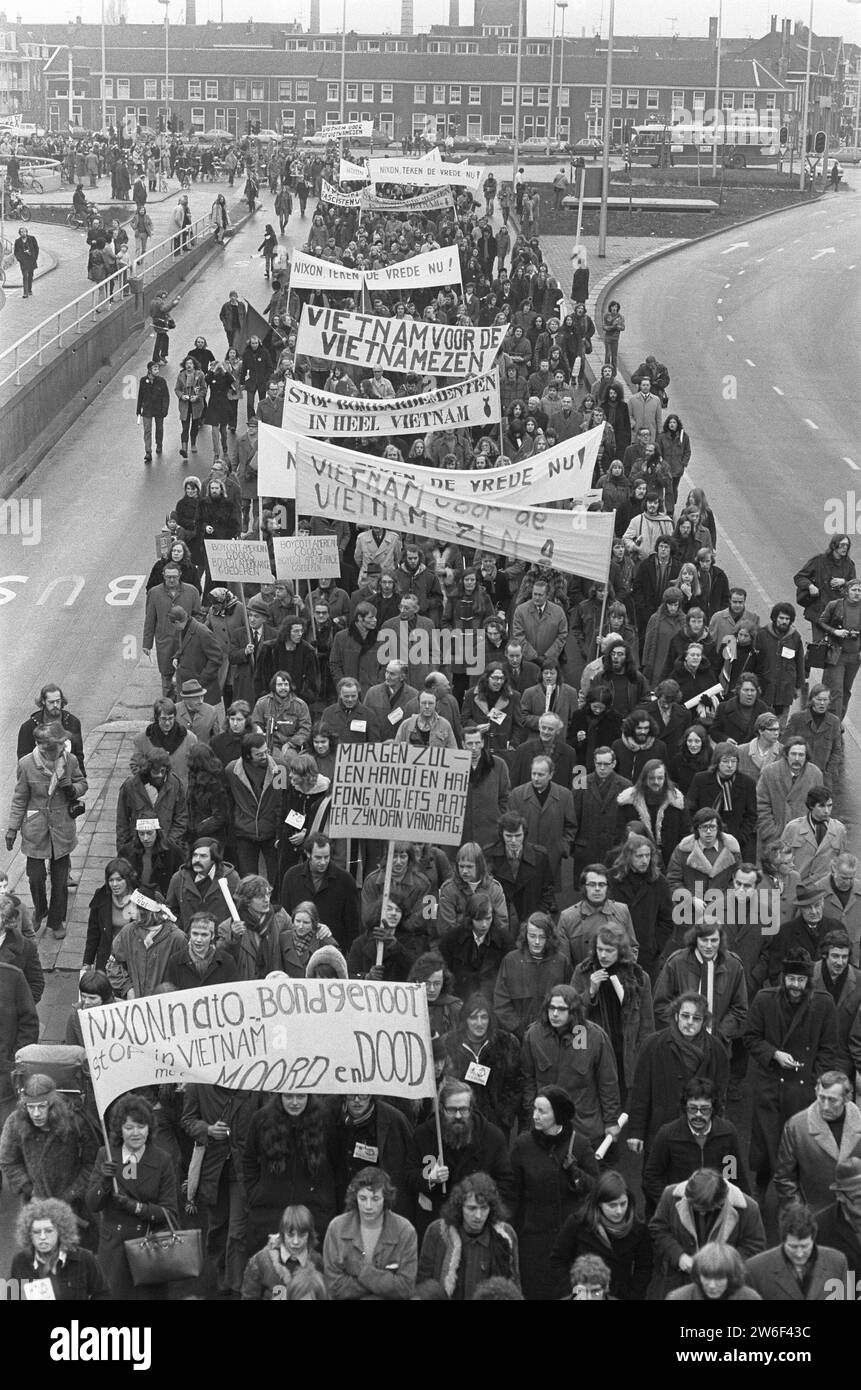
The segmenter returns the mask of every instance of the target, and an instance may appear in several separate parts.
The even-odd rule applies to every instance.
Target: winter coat
[[[465,1023],[461,1023],[443,1040],[449,1063],[447,1074],[459,1080],[469,1080],[474,1097],[475,1109],[505,1134],[509,1133],[517,1114],[520,1088],[519,1077],[520,1045],[513,1035],[499,1027],[494,1028],[481,1043],[471,1042]],[[489,1068],[489,1073],[483,1082],[473,1073],[475,1080],[468,1078],[466,1073],[474,1066]]]
[[[818,766],[809,761],[793,781],[787,760],[782,758],[764,768],[757,783],[758,858],[772,841],[779,840],[788,822],[792,819],[806,815],[806,796],[811,789],[822,784],[822,772]]]
[[[410,1299],[415,1286],[418,1263],[417,1235],[412,1223],[392,1211],[385,1212],[378,1241],[369,1264],[364,1261],[359,1213],[351,1210],[333,1219],[327,1228],[323,1249],[325,1278],[330,1300],[337,1301],[372,1299],[387,1301],[404,1301]]]
[[[473,1130],[470,1142],[456,1149],[443,1138],[441,1162],[449,1168],[448,1195],[462,1179],[479,1172],[488,1174],[496,1183],[503,1201],[508,1207],[513,1191],[512,1169],[506,1140],[501,1130],[478,1113],[473,1110]],[[418,1124],[412,1136],[407,1162],[406,1185],[416,1200],[416,1227],[420,1235],[438,1215],[446,1200],[441,1184],[430,1185],[427,1176],[431,1158],[435,1162],[440,1155],[434,1118]]]
[[[139,382],[136,411],[137,415],[159,419],[163,419],[168,415],[170,396],[168,384],[163,377],[142,377]]]
[[[797,1008],[790,1007],[782,984],[761,989],[751,1003],[743,1036],[753,1067],[752,1083],[756,1094],[751,1140],[750,1165],[754,1172],[774,1171],[783,1127],[787,1120],[811,1103],[817,1076],[835,1066],[838,1042],[836,1009],[830,995],[823,991],[814,991],[811,983]],[[773,1059],[777,1050],[788,1052],[802,1065],[797,1069],[784,1069]]]
[[[510,932],[500,928],[495,919],[481,946],[476,945],[471,926],[465,921],[442,934],[439,944],[439,950],[454,978],[453,990],[463,1001],[476,992],[484,993],[489,1001],[492,997],[497,976],[505,955],[512,947]],[[443,895],[454,879],[444,885],[440,895],[440,913],[437,919],[438,930],[442,928]],[[504,910],[504,896],[499,885],[494,886],[501,902],[496,903],[500,912]]]
[[[514,865],[508,860],[503,842],[495,841],[484,850],[488,870],[503,890],[508,910],[508,918],[512,931],[516,931],[533,911],[542,911],[556,916],[556,898],[549,858],[545,849],[541,846],[525,843],[514,874]]]
[[[271,355],[261,343],[255,350],[249,341],[242,354],[242,388],[246,390],[256,390],[261,397],[265,396],[269,381],[272,376],[274,366]]]
[[[571,1031],[558,1032],[547,1022],[546,1015],[528,1027],[521,1051],[521,1113],[524,1127],[530,1123],[536,1092],[548,1084],[560,1085],[575,1105],[575,1126],[596,1148],[607,1128],[616,1123],[621,1109],[617,1068],[609,1039],[602,1029],[589,1021],[578,1025],[576,1042]]]
[[[37,944],[33,939],[24,937],[18,929],[10,925],[6,929],[4,938],[0,947],[0,963],[16,967],[21,970],[26,980],[35,1003],[39,1002],[44,991],[44,977]]]
[[[277,671],[285,671],[290,675],[293,693],[310,706],[315,702],[318,692],[318,676],[316,655],[313,648],[308,642],[300,641],[295,648],[287,648],[280,637],[260,644],[254,675],[254,686],[255,700],[267,693],[273,677]]]
[[[804,1110],[793,1115],[787,1120],[780,1139],[774,1176],[774,1184],[781,1203],[802,1202],[816,1214],[832,1204],[836,1165],[861,1156],[861,1111],[851,1100],[846,1103],[843,1128],[839,1148],[830,1127],[820,1114],[819,1103],[815,1101]]]
[[[674,1187],[666,1189],[660,1198],[656,1212],[649,1225],[661,1274],[661,1287],[656,1296],[663,1299],[673,1289],[681,1288],[687,1281],[687,1276],[679,1268],[679,1261],[683,1253],[693,1257],[701,1247],[694,1215],[685,1193],[686,1182],[681,1182]],[[765,1233],[757,1203],[732,1183],[727,1183],[728,1191],[722,1207],[714,1212],[703,1243],[715,1241],[732,1246],[744,1260],[765,1250]]]
[[[661,1126],[677,1118],[683,1089],[692,1075],[707,1077],[714,1082],[719,1100],[722,1104],[729,1077],[729,1058],[725,1046],[710,1034],[702,1033],[703,1047],[700,1061],[694,1071],[688,1071],[685,1058],[679,1049],[672,1028],[655,1034],[646,1041],[639,1056],[630,1095],[630,1118],[626,1133],[628,1138],[643,1140],[647,1152]]]
[[[120,998],[140,998],[155,993],[158,986],[173,979],[173,970],[176,960],[187,953],[187,937],[181,929],[169,921],[164,921],[149,946],[144,945],[147,934],[137,923],[130,923],[121,928],[114,938],[109,959],[106,964],[106,973],[116,996]]]
[[[644,1044],[655,1033],[655,1018],[653,1008],[651,983],[639,964],[622,964],[614,967],[614,973],[623,985],[624,995],[621,1007],[622,1021],[622,1049],[620,1079],[624,1077],[625,1091],[629,1091],[635,1074],[637,1060]],[[576,966],[571,982],[573,987],[582,998],[588,1019],[609,1034],[605,1009],[605,992],[614,988],[609,982],[602,983],[595,999],[590,999],[590,974],[599,967],[591,951],[590,956]]]
[[[652,880],[648,875],[630,871],[620,878],[610,875],[609,890],[612,901],[627,907],[638,946],[637,962],[653,980],[657,970],[657,964],[673,934],[673,904],[668,882],[663,874]]]
[[[38,750],[19,760],[8,822],[9,831],[21,831],[21,852],[29,858],[45,860],[56,859],[69,855],[77,844],[76,820],[70,815],[67,791],[71,789],[76,800],[84,796],[88,786],[74,754],[62,754],[56,765],[58,780],[54,790],[50,789],[56,770],[42,762]]]
[[[72,1115],[70,1131],[63,1135],[54,1123],[38,1129],[30,1120],[22,1102],[4,1123],[0,1143],[0,1168],[5,1186],[22,1200],[54,1198],[64,1201],[81,1213],[98,1145],[97,1131],[82,1116]]]
[[[433,715],[428,733],[428,746],[433,748],[456,749],[458,744],[449,721],[439,714]],[[409,743],[419,724],[418,714],[406,717],[399,725],[395,737],[395,743]]]
[[[103,884],[93,896],[90,903],[87,933],[82,966],[104,971],[107,961],[111,954],[113,940],[121,928],[113,928],[112,895],[107,885]]]
[[[197,369],[192,373],[182,369],[178,375],[174,389],[178,402],[179,417],[183,421],[187,419],[200,420],[203,416],[206,398],[206,379],[202,371]]]
[[[312,1172],[299,1149],[291,1156],[280,1159],[267,1157],[264,1145],[267,1130],[290,1126],[279,1094],[261,1106],[251,1119],[242,1155],[242,1179],[248,1211],[248,1246],[254,1250],[264,1243],[268,1234],[276,1229],[286,1205],[303,1205],[310,1208],[319,1240],[336,1212],[335,1174],[331,1158],[331,1121],[325,1118],[322,1151],[319,1164]]]
[[[231,865],[223,863],[212,878],[208,877],[199,884],[195,882],[195,876],[190,867],[184,866],[172,876],[166,898],[167,905],[177,916],[184,932],[188,930],[191,918],[195,913],[207,911],[219,922],[224,918],[225,897],[218,886],[218,880],[224,877],[231,894],[235,894],[240,878]]]
[[[173,961],[170,967],[169,981],[178,990],[194,989],[234,982],[238,977],[237,967],[232,957],[223,946],[216,946],[214,952],[202,973],[198,971],[188,950]]]
[[[184,792],[188,781],[188,754],[198,741],[197,736],[190,730],[185,730],[178,723],[173,728],[180,729],[184,736],[172,749],[168,748],[171,773],[178,779]],[[139,759],[149,755],[157,748],[163,747],[157,725],[152,723],[134,737],[133,742],[134,753],[130,765],[135,769],[139,764]],[[145,812],[150,818],[153,814],[153,807]]]
[[[647,828],[653,828],[654,837],[665,866],[669,863],[673,852],[681,840],[690,832],[690,820],[681,794],[676,788],[668,789],[653,821],[648,804],[636,787],[632,786],[620,793],[616,800],[619,810],[618,840],[623,840],[625,832],[624,827],[630,820],[640,820]]]
[[[552,1299],[555,1294],[555,1278],[549,1266],[549,1257],[561,1227],[583,1201],[598,1176],[598,1167],[592,1147],[582,1134],[573,1131],[566,1124],[556,1136],[540,1135],[533,1129],[519,1136],[512,1145],[511,1156],[514,1179],[513,1222],[519,1237],[520,1274],[525,1299],[535,1301]]]
[[[372,631],[363,639],[353,622],[348,628],[337,633],[332,644],[329,664],[335,686],[345,675],[358,679],[362,696],[372,686],[379,682],[381,670],[377,652],[377,634]]]
[[[199,590],[192,585],[181,583],[175,595],[168,591],[162,582],[147,593],[145,618],[142,645],[147,652],[155,646],[158,669],[162,675],[172,674],[172,663],[176,642],[176,633],[167,616],[172,606],[181,606],[191,615],[200,611],[201,598]]]
[[[624,733],[611,744],[616,761],[616,772],[631,784],[637,780],[646,762],[657,758],[666,765],[668,758],[666,746],[661,739],[649,736],[644,744],[640,744]],[[647,701],[637,701],[642,707]],[[636,819],[640,817],[635,815],[628,818]]]
[[[792,852],[794,866],[802,882],[820,882],[828,877],[832,860],[838,857],[847,847],[847,831],[843,823],[835,818],[829,818],[824,836],[819,844],[808,813],[789,821],[781,834],[781,843]]]
[[[503,959],[494,988],[493,1007],[497,1025],[521,1040],[527,1029],[539,1016],[543,1001],[548,991],[557,985],[569,983],[570,965],[565,955],[561,954],[551,942],[543,956],[537,959],[532,956],[525,944],[510,952]]]
[[[510,797],[510,786],[509,771],[504,760],[483,750],[478,766],[470,774],[461,844],[474,842],[483,847],[496,840],[499,819],[508,809]]]
[[[113,1296],[97,1259],[89,1250],[74,1247],[65,1249],[50,1277],[54,1301],[74,1301],[78,1303],[93,1301],[111,1301]],[[13,1258],[10,1273],[16,1284],[24,1285],[28,1279],[37,1279],[43,1276],[34,1266],[34,1260],[31,1252],[18,1251]]]
[[[175,633],[173,654],[178,659],[175,674],[176,688],[178,692],[185,681],[196,679],[205,687],[204,702],[218,706],[221,702],[221,690],[218,678],[222,663],[221,649],[213,634],[203,623],[192,617],[181,632]]]
[[[242,758],[230,763],[225,770],[225,776],[232,803],[233,834],[237,837],[246,838],[259,842],[274,841],[279,835],[281,828],[281,793],[276,781],[278,777],[278,766],[273,758],[269,756],[259,794],[253,786]]]
[[[769,624],[759,629],[755,644],[760,656],[758,668],[763,681],[762,698],[767,706],[774,709],[790,706],[794,701],[805,680],[804,661],[804,642],[793,626],[784,634],[778,634]]]
[[[570,1268],[576,1259],[584,1255],[596,1255],[608,1266],[611,1276],[609,1296],[620,1301],[643,1302],[653,1270],[653,1246],[648,1226],[635,1215],[630,1231],[617,1238],[606,1239],[600,1231],[575,1214],[565,1220],[551,1253],[550,1266],[557,1298],[570,1289]]]
[[[643,648],[642,668],[644,676],[651,686],[656,685],[663,675],[674,637],[685,629],[685,618],[681,611],[671,615],[663,604],[652,614],[647,623]]]
[[[579,873],[588,863],[606,863],[606,857],[618,838],[618,796],[632,784],[613,770],[603,781],[593,772],[588,773],[584,783],[573,791],[574,815],[577,828],[573,851],[575,884]]]
[[[187,803],[185,790],[179,778],[172,772],[168,772],[167,778],[157,792],[155,803],[151,800],[139,773],[126,778],[119,789],[116,818],[116,843],[118,855],[126,857],[135,845],[135,826],[138,818],[158,819],[163,841],[172,843],[179,849],[183,848],[188,827]]]
[[[393,700],[386,684],[382,682],[370,687],[365,693],[364,704],[371,711],[374,718],[374,741],[392,741],[404,715],[404,711],[411,702],[417,701],[419,692],[411,685],[405,683]]]
[[[35,1002],[23,971],[17,967],[0,961],[0,1101],[11,1099],[13,1095],[11,1073],[16,1053],[20,1048],[38,1042],[40,1024]]]
[[[688,895],[703,899],[708,891],[725,891],[729,886],[736,868],[742,858],[737,840],[727,833],[721,832],[716,842],[718,853],[714,863],[709,860],[696,836],[692,834],[684,837],[673,850],[666,872],[667,879],[675,898],[683,898]]]
[[[691,456],[691,444],[687,433],[684,429],[671,433],[664,429],[659,434],[656,441],[664,461],[667,465],[673,479],[680,479],[687,467]]]
[[[759,696],[752,706],[740,706],[738,696],[732,696],[719,705],[711,732],[713,741],[731,740],[739,745],[747,742],[754,737],[754,725],[759,716],[770,712],[769,707]]]
[[[515,609],[512,627],[512,639],[522,643],[524,657],[529,660],[558,659],[564,647],[568,634],[568,622],[564,609],[559,605],[547,600],[542,614],[539,613],[537,604],[530,598],[527,602],[519,604]]]
[[[713,1034],[726,1043],[741,1036],[747,1016],[748,1000],[744,968],[741,961],[730,951],[720,950],[714,963]],[[654,1001],[656,1018],[665,1026],[669,1024],[672,1002],[682,993],[692,991],[705,995],[705,967],[697,960],[694,948],[686,948],[672,954],[665,963],[655,986]]]
[[[560,885],[562,859],[569,857],[572,851],[576,833],[573,798],[571,792],[551,782],[548,795],[542,804],[531,782],[514,789],[509,799],[509,809],[522,815],[526,821],[526,840],[541,845],[547,849],[556,885]]]
[[[194,1201],[198,1209],[216,1206],[222,1171],[228,1163],[232,1166],[232,1176],[242,1183],[242,1154],[252,1119],[263,1102],[263,1095],[255,1092],[243,1092],[212,1085],[186,1083],[183,1093],[182,1129],[196,1144],[205,1146]],[[230,1135],[227,1141],[212,1139],[207,1128],[222,1119],[229,1125]]]
[[[159,1147],[151,1136],[135,1167],[126,1175],[122,1158],[122,1145],[112,1145],[109,1151],[102,1147],[98,1150],[86,1196],[86,1203],[90,1212],[99,1213],[100,1238],[97,1258],[114,1300],[129,1301],[136,1297],[124,1245],[124,1241],[145,1236],[150,1227],[157,1230],[166,1226],[168,1213],[176,1220],[178,1212],[177,1182],[173,1158]],[[141,1204],[142,1210],[139,1216],[122,1210],[115,1202],[112,1181],[101,1175],[101,1165],[109,1156],[117,1165],[117,1182],[121,1191],[134,1202]]]
[[[814,720],[812,709],[808,707],[792,714],[786,727],[786,735],[800,735],[808,742],[813,762],[822,769],[824,784],[831,790],[842,765],[843,755],[842,734],[838,717],[829,711],[820,719]]]
[[[811,558],[793,577],[793,582],[796,586],[796,603],[803,607],[805,619],[812,624],[814,640],[823,640],[824,632],[818,626],[817,620],[827,604],[840,594],[848,581],[856,576],[856,566],[849,554],[840,558],[828,551]],[[843,579],[844,585],[835,587],[833,579]],[[811,585],[817,588],[817,593],[814,597],[810,592]]]
[[[660,1127],[651,1145],[643,1171],[642,1184],[645,1195],[656,1207],[666,1187],[684,1182],[695,1172],[703,1168],[712,1168],[724,1174],[733,1170],[733,1182],[744,1193],[750,1193],[750,1182],[739,1133],[735,1124],[714,1114],[709,1131],[701,1144],[690,1128],[685,1115]]]
[[[753,779],[737,771],[730,784],[732,810],[725,811],[717,769],[713,769],[695,774],[688,789],[686,803],[692,818],[698,810],[705,808],[715,809],[719,812],[726,832],[737,841],[741,858],[747,861],[756,859],[756,785]]]
[[[433,1280],[441,1284],[450,1300],[470,1301],[472,1288],[457,1289],[463,1250],[463,1235],[461,1230],[440,1219],[432,1222],[427,1228],[422,1242],[418,1273],[418,1282]],[[518,1240],[513,1228],[506,1222],[498,1221],[491,1226],[487,1254],[481,1269],[481,1276],[506,1278],[520,1288]]]
[[[861,1040],[861,969],[848,965],[839,995],[835,1001],[838,1031],[838,1054],[836,1066],[852,1079],[861,1068],[857,1063],[858,1047],[853,1045],[853,1033]],[[813,981],[815,989],[825,989],[823,982],[823,963],[820,959],[814,966]]]
[[[786,1258],[781,1244],[753,1256],[746,1261],[746,1284],[765,1301],[829,1301],[835,1287],[845,1289],[849,1274],[846,1255],[823,1244],[816,1244],[810,1274],[810,1281],[806,1294]]]
[[[523,725],[537,737],[540,716],[545,713],[547,708],[545,688],[538,683],[526,689],[521,698],[521,713]],[[568,729],[571,720],[579,711],[578,693],[574,687],[560,682],[554,689],[554,695],[549,709],[562,720],[563,731]]]
[[[285,910],[292,913],[302,901],[314,901],[321,919],[331,930],[340,949],[345,953],[361,930],[359,903],[359,892],[351,875],[331,862],[326,872],[320,892],[316,891],[307,860],[290,868],[282,878],[280,900]]]

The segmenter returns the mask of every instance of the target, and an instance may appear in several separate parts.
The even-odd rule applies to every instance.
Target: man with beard
[[[751,1004],[743,1036],[754,1066],[753,1089],[755,1096],[749,1165],[756,1178],[759,1199],[763,1199],[777,1160],[779,1143],[785,1122],[811,1102],[815,1077],[834,1067],[838,1043],[836,1010],[832,997],[825,991],[814,991],[812,981],[813,965],[809,952],[799,949],[785,955],[781,965],[781,984],[761,989]]]
[[[638,778],[645,764],[652,759],[658,759],[666,765],[667,753],[665,744],[657,736],[657,727],[651,715],[643,708],[638,708],[624,718],[621,736],[612,743],[612,750],[616,760],[616,770],[620,776],[628,780],[629,785]]]
[[[82,776],[86,776],[84,757],[81,721],[69,711],[62,689],[57,685],[47,683],[39,692],[38,707],[21,725],[18,732],[16,756],[18,760],[33,752],[36,745],[35,732],[38,727],[51,723],[59,723],[67,736],[71,751],[77,759]]]
[[[635,659],[621,638],[606,648],[602,659],[603,669],[597,682],[601,685],[609,687],[612,693],[612,706],[623,719],[632,712],[639,711],[649,697],[649,686],[645,678],[637,668]]]
[[[656,1135],[643,1171],[642,1185],[646,1196],[656,1208],[665,1187],[683,1182],[698,1168],[707,1167],[726,1173],[734,1165],[734,1183],[742,1192],[749,1193],[750,1186],[738,1131],[734,1124],[720,1115],[715,1086],[711,1080],[697,1075],[684,1086],[680,1102],[681,1117],[662,1126]]]
[[[411,1136],[410,1126],[402,1112],[378,1097],[357,1094],[344,1096],[337,1118],[334,1134],[336,1180],[341,1208],[347,1187],[356,1174],[370,1165],[383,1169],[397,1189],[393,1210],[409,1219],[412,1213],[412,1203],[406,1188],[406,1169]]]
[[[438,1152],[435,1123],[433,1117],[419,1125],[413,1134],[407,1164],[407,1183],[416,1200],[416,1229],[421,1236],[430,1222],[439,1216],[447,1195],[456,1184],[475,1173],[485,1173],[494,1180],[504,1201],[511,1197],[513,1190],[513,1175],[505,1137],[500,1129],[486,1120],[475,1108],[472,1090],[467,1082],[448,1077],[441,1086],[439,1095],[442,1153]]]
[[[796,617],[796,610],[790,602],[779,602],[771,610],[769,623],[760,629],[754,644],[759,657],[757,669],[763,683],[762,698],[765,704],[784,720],[805,681],[804,660],[804,643],[793,625]]]
[[[364,703],[374,717],[374,741],[392,741],[411,701],[418,699],[418,690],[406,681],[407,667],[404,661],[393,659],[386,663],[383,681],[370,687],[366,694]]]
[[[153,749],[150,753],[139,758],[136,772],[126,778],[119,789],[116,819],[116,842],[118,855],[129,858],[134,848],[136,827],[139,818],[156,820],[164,841],[181,850],[184,846],[188,824],[186,797],[185,791],[178,777],[171,771],[169,754],[163,749]]]
[[[738,957],[728,950],[724,930],[715,920],[714,914],[705,909],[697,899],[692,899],[690,906],[698,920],[685,935],[685,948],[671,954],[664,965],[654,989],[655,1023],[668,1023],[671,1017],[672,1001],[685,991],[697,992],[706,998],[712,1017],[711,1032],[730,1049],[731,1042],[741,1034],[747,1014],[748,1001],[744,968]]]
[[[551,758],[554,764],[553,783],[570,790],[578,760],[577,752],[565,741],[565,730],[562,720],[553,712],[547,712],[539,716],[538,735],[522,743],[510,757],[509,767],[512,786],[521,786],[529,780],[532,762],[537,755],[544,755]]]

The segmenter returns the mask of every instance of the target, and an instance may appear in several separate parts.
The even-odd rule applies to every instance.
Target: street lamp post
[[[714,125],[712,140],[712,176],[717,177],[718,145],[718,129],[720,121],[720,103],[722,28],[722,0],[719,0],[717,32],[715,74],[715,89],[714,106],[715,110]]]
[[[516,188],[519,152],[521,109],[521,81],[522,59],[523,15],[524,0],[518,0],[517,39],[517,53],[515,91],[515,107],[512,176],[512,194]]]
[[[554,0],[552,7],[552,19],[550,53],[550,72],[548,94],[547,136],[546,151],[548,158],[551,154],[552,134],[553,98],[554,76],[554,60],[556,25],[556,11],[558,7]]]
[[[345,121],[345,82],[346,60],[346,0],[342,0],[341,50],[340,71],[340,94],[339,121],[342,126]],[[343,138],[339,138],[339,156],[343,156]]]
[[[106,95],[106,48],[105,25],[105,2],[101,0],[101,112],[102,132],[107,134]]]
[[[800,134],[800,156],[799,191],[804,192],[807,172],[807,139],[810,117],[810,97],[812,54],[812,39],[814,0],[810,0],[810,4],[803,102],[802,127]]]
[[[564,57],[565,17],[565,12],[568,6],[568,0],[557,0],[557,6],[561,11],[560,44],[559,75],[558,95],[555,120],[556,138],[561,141],[561,115]],[[551,91],[551,103],[552,101],[552,89]]]
[[[170,0],[157,0],[164,6],[165,14],[164,28],[165,34],[165,136],[169,135],[170,131],[169,75],[169,8]]]
[[[606,258],[606,249],[608,212],[609,178],[610,133],[612,93],[612,71],[613,57],[615,0],[610,0],[607,59],[605,89],[602,168],[602,185],[599,222],[598,258]]]

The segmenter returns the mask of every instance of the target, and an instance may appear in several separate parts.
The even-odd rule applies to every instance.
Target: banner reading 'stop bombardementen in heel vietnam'
[[[101,1114],[117,1095],[145,1085],[190,1082],[258,1092],[345,1094],[389,1094],[417,1099],[434,1095],[434,1075],[426,995],[422,985],[327,979],[293,980],[285,976],[255,981],[242,981],[125,1001],[80,1011],[82,1030],[97,1105]]]

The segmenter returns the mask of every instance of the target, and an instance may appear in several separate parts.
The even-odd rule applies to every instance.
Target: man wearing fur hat
[[[759,1199],[763,1198],[775,1166],[784,1123],[812,1102],[815,1078],[834,1067],[838,1042],[837,1019],[833,1000],[826,991],[812,988],[813,962],[807,950],[799,949],[785,954],[780,966],[781,983],[761,989],[750,1006],[743,1036],[753,1063],[752,1087],[755,1097],[749,1166],[756,1177]]]

